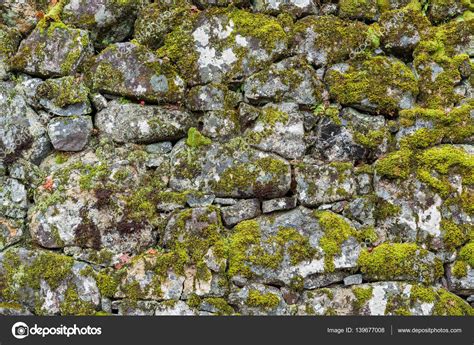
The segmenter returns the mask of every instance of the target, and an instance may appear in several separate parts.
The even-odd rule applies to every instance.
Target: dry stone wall
[[[474,64],[474,6],[470,1],[418,0],[251,0],[3,0],[0,9],[0,315],[78,315],[473,315],[474,291]]]

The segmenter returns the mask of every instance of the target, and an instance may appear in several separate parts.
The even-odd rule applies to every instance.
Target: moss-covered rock
[[[60,22],[45,23],[45,26],[38,26],[26,39],[21,42],[19,49],[15,56],[11,58],[12,69],[45,78],[72,75],[77,72],[83,62],[93,54],[92,45],[87,31],[71,28]]]
[[[4,79],[9,71],[10,67],[9,59],[15,54],[21,40],[21,35],[19,31],[14,28],[10,28],[4,25],[0,24],[0,79]]]
[[[85,115],[92,112],[92,108],[88,97],[89,95],[89,89],[79,80],[71,76],[54,79],[50,79],[39,85],[36,90],[36,96],[39,100],[39,102],[45,109],[54,114],[64,116]]]
[[[157,203],[151,196],[158,197],[160,188],[165,188],[169,166],[165,157],[155,172],[148,173],[146,169],[146,152],[136,149],[124,148],[115,150],[110,143],[103,143],[94,150],[90,149],[80,153],[68,156],[67,160],[58,165],[54,156],[47,157],[42,167],[46,173],[44,186],[35,193],[35,207],[31,210],[30,229],[34,241],[45,248],[61,248],[67,246],[75,246],[98,250],[106,248],[115,254],[126,253],[137,253],[155,242],[160,221],[156,207]],[[116,164],[118,158],[122,163]]]
[[[319,14],[319,7],[317,2],[312,0],[306,1],[301,2],[296,0],[283,1],[273,0],[257,0],[252,3],[252,7],[254,11],[273,15],[277,15],[283,13],[287,13],[295,17],[299,17],[307,15],[314,15]]]
[[[389,116],[396,114],[399,110],[411,108],[419,91],[416,79],[411,70],[403,63],[397,59],[378,56],[365,59],[357,60],[349,64],[340,64],[332,66],[326,74],[325,80],[328,84],[331,97],[343,104],[355,107],[362,110]]]
[[[295,171],[297,187],[298,199],[303,205],[312,206],[317,206],[338,201],[350,199],[356,192],[357,183],[354,177],[354,172],[352,164],[348,163],[335,163],[324,165],[306,163],[302,163],[298,165]]]
[[[132,30],[139,2],[135,1],[99,0],[90,1],[80,0],[65,0],[61,15],[61,19],[65,24],[86,30],[91,33],[91,38],[97,48],[103,48],[109,44],[121,41],[128,37]]]
[[[398,244],[396,243],[385,243],[369,251],[362,251],[358,261],[360,268],[366,279],[371,280],[399,280],[416,281],[429,284],[432,283],[442,276],[444,272],[442,262],[431,253],[415,244],[409,243]]]
[[[0,82],[0,122],[2,125],[0,128],[0,161],[7,165],[13,164],[20,158],[24,158],[38,164],[48,154],[51,149],[45,126],[39,115],[28,105],[27,100],[21,93],[14,89],[14,83]]]
[[[240,138],[236,138],[224,144],[204,142],[204,145],[190,146],[184,141],[179,142],[172,150],[172,174],[170,185],[173,189],[180,191],[195,189],[205,193],[211,193],[223,197],[257,197],[268,198],[285,195],[290,187],[290,166],[288,162],[275,155],[258,151],[249,147],[247,143]]]
[[[190,19],[191,23],[186,21],[166,36],[164,44],[158,51],[158,55],[168,57],[177,65],[181,73],[191,84],[226,81],[238,80],[251,74],[260,69],[262,64],[270,62],[282,55],[287,47],[288,37],[278,21],[272,17],[261,14],[254,14],[231,7],[227,9],[213,8],[202,12]]]
[[[182,25],[184,21],[189,21],[189,18],[193,16],[193,12],[191,6],[188,2],[183,1],[182,6],[169,6],[161,2],[150,3],[139,12],[134,27],[134,37],[139,43],[144,45],[151,49],[157,49],[162,46],[167,35],[176,27]]]
[[[440,316],[468,316],[473,315],[474,311],[472,307],[462,299],[442,288],[428,287],[423,285],[400,282],[380,282],[360,285],[349,288],[343,288],[339,287],[318,289],[305,292],[301,300],[298,304],[297,315],[368,315],[372,316],[391,315]]]
[[[296,281],[300,280],[305,287],[316,287],[343,279],[333,271],[354,268],[360,251],[359,237],[364,236],[353,228],[348,220],[329,211],[314,213],[310,210],[303,207],[285,213],[268,216],[261,216],[253,220],[247,220],[240,223],[235,226],[229,241],[229,268],[228,273],[236,282],[239,277],[269,284],[283,284],[292,287]],[[319,281],[315,278],[320,275],[326,278]]]
[[[465,11],[470,10],[474,10],[474,7],[470,1],[462,0],[455,0],[451,1],[441,0],[433,0],[429,2],[427,14],[430,20],[435,24],[441,23],[461,14]]]
[[[298,110],[298,105],[293,103],[282,103],[280,104],[268,104],[262,108],[258,117],[251,127],[245,131],[244,136],[250,145],[264,151],[273,152],[289,159],[301,158],[304,154],[306,150],[306,145],[304,141],[304,114]]]
[[[293,102],[302,105],[310,106],[322,101],[323,85],[316,73],[309,65],[307,65],[302,57],[292,57],[272,65],[268,68],[253,75],[246,80],[243,88],[245,99],[252,103],[259,104],[265,102]]]
[[[310,155],[316,159],[327,162],[353,162],[357,164],[364,162],[370,162],[386,153],[388,150],[391,138],[388,121],[382,116],[376,116],[369,114],[362,113],[352,108],[345,108],[341,111],[335,107],[327,107],[320,103],[312,112],[317,124],[313,129],[314,144],[311,148]]]
[[[421,8],[414,8],[409,6],[402,9],[389,11],[385,12],[381,17],[379,21],[379,25],[382,29],[381,38],[381,44],[385,51],[407,58],[411,57],[413,51],[421,40],[430,26],[429,20],[425,17],[421,11]]]
[[[60,254],[37,250],[30,250],[23,248],[10,250],[0,253],[0,270],[1,274],[0,283],[1,288],[0,301],[10,303],[18,303],[24,306],[36,314],[53,315],[57,314],[66,315],[91,315],[99,308],[100,300],[99,290],[94,277],[86,273],[93,271],[91,267],[81,262],[75,261],[71,258]]]
[[[457,294],[466,295],[471,295],[474,290],[474,242],[471,241],[462,247],[459,251],[457,259],[455,262],[449,265],[449,272],[448,277],[450,291],[451,291]],[[472,227],[470,233],[471,237],[473,236],[474,230]]]
[[[0,21],[7,26],[18,29],[23,34],[28,34],[33,29],[40,19],[37,15],[40,12],[47,12],[49,3],[49,1],[43,0],[29,0],[25,1],[7,0],[0,3]]]
[[[131,103],[122,103],[119,101],[111,101],[107,108],[98,113],[96,117],[96,125],[102,132],[111,136],[115,142],[122,143],[132,142],[139,143],[149,143],[161,141],[174,140],[182,138],[186,135],[188,129],[196,123],[192,115],[183,109],[175,109],[151,105],[142,105]]]
[[[455,86],[464,78],[469,77],[471,68],[468,61],[468,57],[472,52],[471,33],[474,26],[474,20],[466,20],[468,21],[451,22],[438,27],[433,27],[427,35],[425,39],[420,42],[417,48],[414,52],[414,66],[419,76],[419,80],[420,92],[418,101],[425,107],[436,109],[440,108],[441,110],[452,107],[461,101],[462,96],[455,91]],[[467,70],[462,66],[469,66]]]
[[[167,102],[174,103],[180,101],[184,95],[184,82],[170,63],[159,58],[150,50],[145,47],[138,44],[129,42],[130,43],[119,43],[109,46],[98,55],[95,59],[95,63],[88,72],[88,80],[93,90],[134,99],[148,101],[154,103],[160,103]]]
[[[372,40],[369,34],[368,26],[360,22],[344,21],[334,16],[309,16],[298,21],[293,28],[292,48],[295,53],[300,54],[306,58],[308,62],[318,67],[332,64],[344,61],[354,52],[361,47],[372,48]]]

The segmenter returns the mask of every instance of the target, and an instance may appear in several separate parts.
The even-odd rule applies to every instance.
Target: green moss
[[[468,153],[462,149],[453,146],[445,145],[427,149],[417,156],[418,164],[417,175],[420,180],[428,184],[442,196],[446,197],[453,189],[447,179],[449,174],[457,172],[463,177],[462,181],[463,185],[469,185],[474,183],[474,161]],[[439,176],[434,176],[434,174]]]
[[[383,113],[387,115],[395,115],[400,109],[399,101],[395,98],[389,96],[389,90],[398,90],[402,93],[409,93],[415,96],[418,94],[418,87],[415,77],[409,68],[400,61],[392,58],[378,56],[362,60],[358,60],[351,64],[346,72],[342,73],[336,70],[330,70],[325,79],[328,84],[331,97],[345,105],[360,104],[362,101],[367,100]]]
[[[262,293],[257,290],[250,290],[248,296],[247,300],[246,302],[248,306],[268,310],[274,309],[278,306],[280,302],[280,298],[276,294],[272,293]]]
[[[379,21],[379,25],[385,28],[382,39],[384,48],[388,51],[400,54],[406,56],[410,56],[415,47],[409,44],[404,46],[403,48],[399,47],[399,42],[403,41],[404,37],[408,37],[419,36],[423,37],[425,32],[431,25],[429,21],[422,12],[420,7],[418,1],[413,1],[410,5],[400,9],[388,11],[382,14]]]
[[[278,21],[269,16],[263,14],[253,13],[244,10],[232,9],[228,14],[229,20],[233,21],[235,25],[235,31],[234,35],[240,34],[241,36],[248,37],[253,37],[257,39],[262,43],[265,50],[270,51],[276,48],[277,42],[286,42],[287,38],[286,34],[278,22]]]
[[[416,302],[429,303],[433,303],[434,305],[433,316],[463,316],[474,315],[474,309],[465,301],[459,297],[441,288],[436,289],[432,287],[426,287],[418,284],[412,286],[410,300],[412,304]]]
[[[443,241],[445,246],[448,250],[452,250],[460,246],[467,241],[467,227],[463,225],[458,225],[454,222],[443,219],[441,222],[441,228],[443,235]]]
[[[279,123],[283,125],[288,125],[289,117],[287,113],[278,109],[274,107],[267,107],[261,110],[260,116],[257,118],[256,126],[260,126],[264,128],[264,130],[259,132],[255,131],[251,131],[247,137],[251,143],[260,143],[262,139],[274,134],[276,124]]]
[[[364,45],[367,40],[369,48],[372,45],[373,37],[369,31],[369,27],[361,22],[350,21],[346,21],[331,15],[325,15],[321,16],[309,16],[297,21],[294,27],[294,36],[299,37],[308,37],[307,30],[309,29],[318,34],[310,37],[314,37],[313,45],[326,51],[325,61],[317,61],[317,65],[323,63],[330,65],[347,60],[351,52]]]
[[[357,309],[361,309],[372,297],[373,292],[373,288],[371,287],[355,287],[351,289],[355,297],[354,306]]]
[[[384,177],[394,179],[405,179],[409,176],[410,172],[411,166],[412,151],[405,149],[400,149],[399,151],[395,151],[380,159],[376,162],[375,167],[377,174]]]
[[[40,97],[44,97],[50,100],[52,100],[55,105],[62,108],[63,107],[83,102],[88,102],[88,90],[84,87],[72,76],[68,76],[60,79],[50,79],[46,81],[38,86],[37,95]]]
[[[189,306],[192,308],[198,309],[200,307],[201,303],[201,298],[197,295],[195,293],[191,293],[187,300],[188,307]]]
[[[432,287],[426,287],[422,285],[417,284],[412,287],[410,294],[410,298],[412,302],[412,303],[417,301],[427,303],[433,303],[437,300],[437,295],[435,291],[434,291]]]
[[[39,292],[41,280],[45,281],[52,290],[57,289],[60,285],[65,283],[69,286],[71,284],[70,279],[73,276],[71,271],[74,261],[71,257],[49,252],[41,251],[27,265],[19,256],[15,251],[8,251],[4,253],[2,264],[5,273],[0,279],[0,293],[1,299],[13,303],[17,302],[22,304],[24,296],[21,292],[25,289],[32,289]],[[41,308],[42,302],[37,294],[34,298],[36,312],[41,313]]]
[[[465,261],[472,268],[474,268],[474,242],[470,242],[463,247],[462,248],[459,253],[459,259]]]
[[[435,305],[433,315],[452,316],[474,316],[474,309],[465,301],[459,297],[443,289],[438,289],[438,296],[439,298]]]
[[[184,265],[195,265],[197,270],[197,280],[206,280],[210,279],[210,273],[204,262],[204,257],[211,247],[216,258],[224,258],[226,254],[226,245],[223,236],[221,233],[223,228],[221,223],[219,210],[213,206],[210,206],[199,214],[197,210],[187,209],[179,212],[174,218],[173,230],[170,237],[167,241],[166,247],[170,250],[178,254],[181,267],[178,271],[184,271]],[[201,224],[198,230],[193,228],[196,221]]]
[[[217,310],[217,314],[220,315],[231,315],[235,313],[234,309],[230,306],[224,298],[220,298],[212,297],[210,298],[206,298],[204,301],[215,307]]]
[[[57,152],[55,156],[55,163],[59,165],[62,164],[66,163],[68,159],[68,155],[64,153],[60,152]]]
[[[94,188],[94,183],[99,180],[106,178],[110,173],[108,166],[104,163],[100,164],[91,165],[93,164],[87,164],[80,166],[80,171],[81,175],[79,179],[79,185],[82,190],[90,190]]]
[[[459,279],[467,276],[468,270],[468,264],[464,261],[456,261],[453,266],[452,272],[453,276],[454,276]]]
[[[61,315],[73,315],[77,316],[86,315],[94,315],[96,311],[93,303],[88,301],[84,301],[80,298],[76,288],[69,286],[65,293],[64,299],[60,305]]]
[[[327,105],[324,103],[320,103],[316,105],[315,105],[313,109],[313,114],[318,117],[326,117],[330,119],[333,123],[339,126],[343,125],[342,124],[342,121],[339,116],[339,110],[337,106],[338,105]]]
[[[260,227],[257,221],[253,220],[248,220],[240,223],[234,227],[234,232],[230,238],[229,243],[229,264],[228,275],[231,277],[238,274],[249,277],[253,275],[249,266],[254,265],[271,269],[277,269],[283,260],[285,252],[288,254],[291,264],[295,265],[305,260],[310,260],[316,253],[315,249],[311,247],[309,240],[293,228],[280,228],[275,235],[263,238]]]
[[[0,58],[9,58],[13,56],[16,52],[21,39],[21,36],[19,32],[13,29],[8,28],[8,27],[0,23]]]
[[[359,144],[365,147],[372,149],[374,149],[381,145],[383,141],[387,136],[387,134],[386,130],[370,130],[366,133],[358,132],[358,131],[354,133],[354,141]]]
[[[356,19],[365,20],[374,20],[377,16],[379,12],[378,4],[378,0],[341,0],[339,4],[339,13],[342,18]]]
[[[473,21],[461,22],[457,22],[453,21],[444,25],[432,27],[426,38],[420,42],[414,53],[414,65],[419,75],[420,93],[419,98],[419,102],[425,106],[431,108],[446,108],[451,107],[459,102],[461,96],[454,91],[454,86],[458,84],[461,79],[459,68],[463,63],[469,63],[467,55],[458,53],[458,46],[466,44],[469,36],[473,29]],[[433,66],[437,67],[438,72],[434,75]]]
[[[420,280],[426,283],[430,283],[442,276],[444,270],[441,261],[435,257],[434,266],[432,263],[423,261],[429,252],[413,243],[384,243],[371,251],[363,250],[360,255],[358,261],[361,271],[369,277],[382,280],[402,279],[415,281]]]
[[[282,160],[271,157],[264,157],[248,163],[241,163],[224,170],[220,177],[220,180],[215,183],[214,187],[217,193],[229,193],[235,190],[245,190],[252,188],[263,193],[269,188],[280,181],[281,176],[285,176],[288,172],[288,165]],[[258,182],[261,178],[262,174],[270,175],[268,179],[264,182]]]
[[[319,245],[322,249],[324,253],[325,267],[325,271],[332,272],[335,270],[334,263],[334,257],[341,254],[341,247],[343,243],[351,237],[357,238],[356,230],[349,225],[341,216],[329,211],[316,211],[315,215],[318,219],[324,231],[324,234],[319,241]]]
[[[206,11],[206,16],[224,18],[222,25],[225,28],[231,20],[234,27],[230,35],[224,39],[221,39],[218,43],[218,50],[232,49],[239,59],[233,66],[233,70],[229,71],[229,75],[238,74],[242,67],[243,59],[248,48],[238,46],[235,42],[235,38],[238,34],[246,38],[250,36],[259,41],[262,47],[267,53],[271,53],[277,46],[278,42],[286,42],[288,38],[285,32],[277,20],[264,14],[252,13],[232,7],[226,8],[222,8],[214,7]],[[177,27],[170,33],[166,35],[164,45],[158,51],[158,56],[167,57],[177,65],[182,75],[190,79],[197,79],[197,63],[199,55],[194,47],[195,43],[193,37],[192,32],[195,26],[195,22],[200,19],[200,14],[195,15],[191,13],[181,25]],[[250,58],[249,65],[257,67],[258,61]]]
[[[383,199],[379,198],[377,201],[377,206],[375,210],[375,218],[382,221],[388,218],[395,217],[399,215],[401,211],[401,207],[398,205],[393,204]]]
[[[197,147],[210,145],[212,143],[211,139],[208,138],[202,135],[196,128],[193,127],[188,130],[188,135],[186,140],[186,144],[190,147],[195,148]]]
[[[112,272],[108,272],[102,271],[103,272],[99,272],[96,276],[96,279],[97,285],[102,296],[112,298],[115,294],[117,290],[119,283],[117,277]]]
[[[174,30],[166,35],[163,46],[157,50],[157,55],[162,58],[168,58],[177,65],[180,75],[190,79],[196,74],[197,66],[197,62],[199,57],[196,51],[189,48],[194,46],[194,43],[192,34],[193,26],[196,16],[195,14],[191,13],[180,25],[175,27]]]

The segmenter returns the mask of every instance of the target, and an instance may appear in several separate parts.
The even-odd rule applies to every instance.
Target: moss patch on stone
[[[423,259],[428,255],[428,251],[420,247],[413,243],[384,243],[371,251],[363,250],[360,255],[358,261],[361,271],[369,277],[379,280],[392,280],[401,279],[413,281],[421,281],[426,283],[430,283],[443,275],[443,266],[440,260],[435,258],[433,262],[424,262]]]

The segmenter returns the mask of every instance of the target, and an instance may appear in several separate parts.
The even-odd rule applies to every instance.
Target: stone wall
[[[0,314],[83,315],[474,315],[474,107],[473,92],[474,22],[471,2],[462,0],[351,0],[329,1],[305,0],[35,0],[0,0]]]

